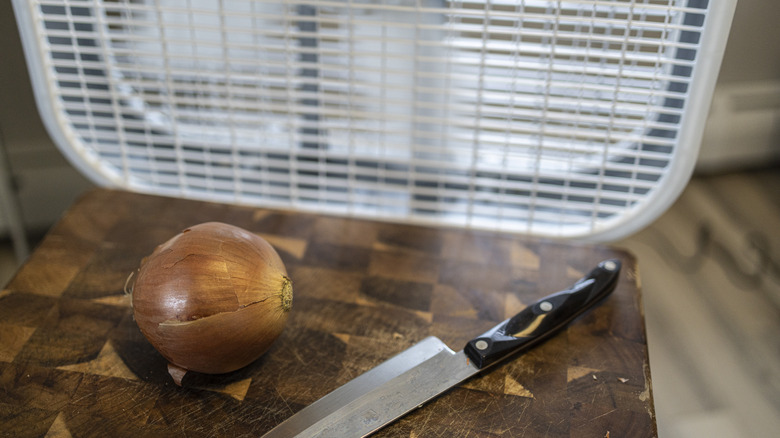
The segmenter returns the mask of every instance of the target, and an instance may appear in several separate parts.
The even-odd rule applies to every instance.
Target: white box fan
[[[211,0],[13,0],[40,113],[56,144],[81,171],[100,184],[141,192],[258,206],[288,208],[397,221],[424,222],[516,232],[557,238],[609,240],[630,234],[652,221],[674,201],[691,175],[736,1],[677,0],[565,1],[513,0],[350,0],[311,1]]]

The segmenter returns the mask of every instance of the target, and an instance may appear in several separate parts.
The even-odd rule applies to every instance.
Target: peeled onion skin
[[[132,292],[132,299],[135,321],[146,338],[170,362],[169,371],[178,385],[186,370],[212,374],[226,373],[242,368],[260,357],[282,332],[292,304],[292,283],[280,258],[271,245],[259,236],[235,226],[216,222],[209,222],[190,227],[155,249],[153,253],[142,261]]]

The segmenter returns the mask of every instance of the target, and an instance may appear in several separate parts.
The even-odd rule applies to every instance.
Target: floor
[[[780,276],[780,169],[694,177],[676,204],[650,227],[615,244],[633,252],[639,260],[659,436],[666,438],[749,438],[774,437],[780,426]],[[5,285],[16,269],[11,244],[0,242],[0,284]]]
[[[671,438],[706,437],[777,437],[780,424],[780,168],[754,172],[694,178],[676,204],[651,226],[617,244],[631,250],[639,260],[659,437]]]

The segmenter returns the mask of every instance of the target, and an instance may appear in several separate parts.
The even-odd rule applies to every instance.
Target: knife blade
[[[569,288],[549,295],[528,306],[514,316],[468,342],[463,350],[456,353],[436,337],[428,337],[328,394],[287,419],[265,434],[263,438],[314,437],[364,437],[376,431],[465,380],[508,357],[532,348],[555,334],[583,313],[603,300],[615,289],[621,267],[619,259],[604,260]]]

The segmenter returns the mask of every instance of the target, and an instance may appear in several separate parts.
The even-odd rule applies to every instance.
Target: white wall
[[[16,191],[21,209],[21,217],[28,231],[36,232],[45,230],[54,222],[79,194],[92,185],[68,163],[53,144],[38,116],[10,1],[0,1],[0,153],[4,153],[8,169],[0,165],[0,177],[11,185]],[[7,224],[0,222],[0,239],[7,234]]]
[[[776,24],[780,15],[780,2],[773,0],[739,0],[704,135],[698,166],[698,171],[726,171],[780,160],[780,27]]]

